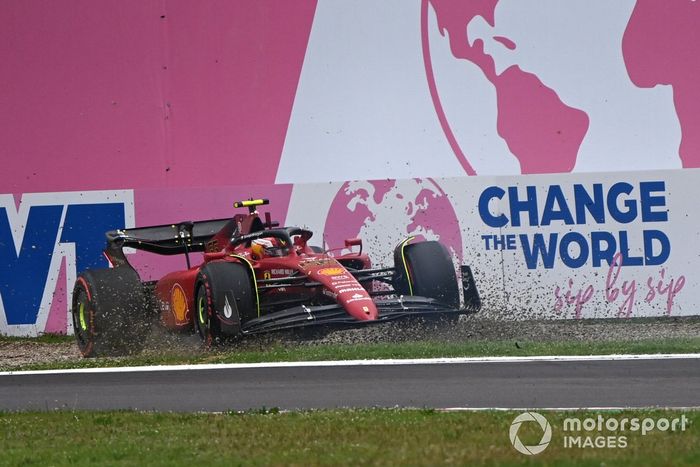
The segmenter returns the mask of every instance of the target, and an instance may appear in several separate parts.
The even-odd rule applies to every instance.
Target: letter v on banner
[[[133,190],[106,191],[43,193],[24,194],[17,209],[13,195],[0,195],[0,335],[33,336],[45,331],[52,305],[61,307],[60,312],[68,313],[72,296],[72,287],[78,273],[90,267],[107,267],[108,263],[102,254],[105,244],[104,231],[135,226]],[[65,283],[58,283],[65,259]],[[68,319],[66,332],[72,332],[72,321]]]

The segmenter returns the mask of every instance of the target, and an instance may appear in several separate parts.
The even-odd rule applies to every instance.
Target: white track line
[[[6,371],[0,372],[0,376],[67,374],[100,373],[158,372],[171,371],[204,370],[243,369],[276,368],[319,367],[376,366],[456,364],[554,362],[582,362],[605,361],[663,360],[682,359],[700,359],[700,353],[688,354],[631,354],[580,356],[542,356],[520,357],[466,357],[444,358],[408,359],[352,360],[248,363],[215,364],[158,365],[148,366],[89,368],[42,370],[18,371]]]

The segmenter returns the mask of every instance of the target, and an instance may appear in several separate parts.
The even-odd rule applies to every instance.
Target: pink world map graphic
[[[516,64],[499,68],[495,57],[482,38],[469,36],[475,21],[480,18],[497,33],[499,24],[498,8],[508,8],[508,14],[514,17],[513,2],[494,0],[457,1],[453,0],[423,0],[421,4],[421,25],[422,51],[430,94],[440,123],[454,153],[465,172],[470,175],[480,174],[472,163],[474,155],[464,148],[456,134],[460,123],[444,112],[444,96],[452,97],[447,89],[452,83],[440,84],[436,76],[444,71],[434,66],[431,40],[435,35],[431,28],[437,26],[440,35],[448,41],[452,59],[475,65],[495,89],[497,108],[496,130],[517,160],[519,174],[562,173],[574,171],[586,138],[596,131],[594,118],[585,110],[562,100],[556,87],[550,87],[534,72],[526,71]],[[641,0],[631,8],[628,15],[619,15],[620,42],[608,47],[618,47],[628,85],[649,90],[659,85],[672,86],[676,116],[680,124],[681,135],[673,151],[684,167],[700,167],[699,117],[692,112],[692,102],[697,102],[699,87],[693,78],[700,74],[700,60],[694,57],[698,44],[694,25],[700,24],[700,8],[691,1],[661,2]],[[387,213],[391,212],[404,237],[421,231],[430,232],[431,238],[447,242],[458,253],[461,239],[459,234],[434,225],[447,226],[454,210],[437,206],[450,203],[434,183],[424,188],[418,196],[405,195],[394,181],[346,182],[339,191],[330,209],[326,223],[327,240],[332,247],[340,247],[344,238],[357,236],[372,237],[372,225],[387,225]],[[506,53],[528,45],[505,35],[494,34],[490,39],[501,46]],[[574,16],[575,8],[571,4],[560,8],[555,17]],[[589,8],[605,12],[605,5],[597,4]],[[510,21],[505,12],[501,12],[502,21]],[[437,25],[430,23],[431,12],[436,19]],[[463,87],[473,83],[465,76]],[[420,184],[428,181],[415,179],[412,183]],[[383,204],[392,208],[380,208]]]
[[[491,28],[498,29],[497,8],[507,4],[510,9],[516,2],[493,0],[458,1],[452,0],[422,0],[421,23],[425,67],[431,94],[441,125],[455,154],[467,174],[476,175],[478,171],[472,162],[475,155],[469,153],[455,135],[458,129],[444,110],[444,103],[431,54],[429,14],[434,10],[440,35],[447,39],[453,58],[475,64],[494,87],[497,97],[497,130],[520,165],[521,173],[560,173],[574,170],[579,152],[591,125],[589,115],[583,110],[562,101],[556,90],[549,87],[536,75],[515,64],[498,71],[493,56],[485,50],[484,39],[470,37],[471,23],[476,18],[483,19]],[[700,22],[700,5],[691,0],[665,2],[650,0],[638,0],[631,12],[620,44],[608,44],[620,48],[629,79],[639,88],[653,88],[659,85],[670,85],[673,89],[673,100],[682,135],[678,152],[684,168],[700,167],[700,117],[695,106],[700,99],[698,47],[699,39],[697,26]],[[521,44],[509,37],[494,35],[490,39],[508,51],[517,52]],[[550,2],[541,3],[541,16],[547,16],[547,7],[561,7]],[[551,40],[562,40],[555,36]]]
[[[430,179],[414,179],[397,182],[393,180],[357,182],[346,182],[341,186],[330,207],[325,226],[326,241],[331,248],[341,248],[345,239],[358,237],[364,240],[364,249],[373,261],[388,264],[393,260],[392,252],[386,248],[387,243],[395,245],[411,236],[419,240],[440,240],[458,260],[462,257],[462,239],[457,215],[447,196],[436,182]]]

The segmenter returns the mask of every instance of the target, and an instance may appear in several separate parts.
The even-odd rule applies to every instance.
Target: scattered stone
[[[429,324],[417,322],[403,321],[359,328],[316,333],[286,332],[249,337],[235,344],[236,348],[245,351],[264,350],[275,345],[287,347],[318,346],[333,344],[359,345],[371,343],[395,343],[415,341],[441,341],[447,343],[470,341],[511,341],[518,348],[525,342],[593,342],[636,341],[653,339],[692,338],[700,337],[700,317],[682,317],[588,320],[543,320],[521,321],[499,320],[470,315],[460,317],[459,322],[451,324]],[[28,365],[57,363],[80,359],[79,352],[74,342],[54,343],[43,343],[30,340],[13,341],[0,341],[0,369],[8,370]],[[198,336],[189,333],[179,334],[172,333],[155,325],[145,345],[144,356],[181,355],[202,355],[212,352],[203,349]]]

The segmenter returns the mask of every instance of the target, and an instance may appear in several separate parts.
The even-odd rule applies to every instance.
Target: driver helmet
[[[279,257],[287,255],[287,248],[284,247],[282,241],[273,237],[266,237],[253,240],[251,248],[253,254],[259,258],[272,257]]]

